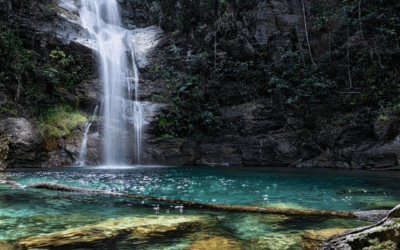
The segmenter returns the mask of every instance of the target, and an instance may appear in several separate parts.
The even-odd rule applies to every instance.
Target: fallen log
[[[300,209],[291,209],[267,207],[244,206],[221,204],[202,203],[188,200],[180,200],[158,197],[121,193],[91,189],[73,187],[53,182],[46,182],[29,185],[22,185],[13,181],[0,181],[0,184],[6,184],[21,188],[32,188],[54,190],[61,191],[74,192],[88,194],[101,194],[108,195],[131,198],[178,204],[190,207],[204,209],[224,210],[236,212],[248,212],[272,214],[277,214],[293,216],[319,217],[332,218],[342,218],[366,220],[378,221],[385,217],[390,210],[357,211],[346,211],[324,210]]]

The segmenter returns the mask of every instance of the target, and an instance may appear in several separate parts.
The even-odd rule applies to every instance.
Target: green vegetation
[[[39,124],[42,130],[46,129],[50,135],[60,136],[71,133],[71,129],[75,128],[79,123],[83,124],[87,122],[88,118],[86,116],[82,115],[77,111],[74,111],[70,106],[67,105],[63,106],[56,106],[55,108],[47,110],[46,114],[41,116]]]
[[[159,0],[153,6],[152,10],[163,10],[158,13],[156,13],[157,17],[155,20],[160,20],[163,29],[170,31],[180,30],[184,32],[190,31],[191,27],[195,26],[199,23],[204,23],[213,22],[217,20],[219,16],[224,16],[226,19],[232,11],[235,13],[243,10],[247,7],[259,3],[259,0],[204,0],[200,1],[186,0]],[[155,6],[159,6],[161,8],[156,8]],[[203,26],[204,29],[207,26]]]
[[[168,112],[161,112],[157,118],[158,122],[159,130],[158,134],[172,136],[175,138],[188,138],[196,140],[200,140],[204,135],[215,135],[221,130],[220,125],[222,124],[218,121],[217,117],[220,113],[218,101],[202,90],[201,84],[198,76],[191,76],[176,74],[172,71],[158,70],[165,80],[168,93],[164,96],[159,96],[157,97],[172,104]]]
[[[398,249],[395,242],[391,241],[391,240],[380,242],[378,238],[374,238],[376,239],[370,239],[369,242],[371,245],[367,247],[364,247],[363,250],[394,250]]]
[[[169,134],[164,134],[159,137],[157,139],[169,138],[173,138],[173,136]]]
[[[18,118],[18,108],[17,110],[14,106],[10,105],[0,105],[0,118],[1,118],[3,114],[9,114],[15,117],[16,118]]]
[[[160,17],[163,28],[174,32],[172,52],[181,50],[176,44],[177,36],[189,34],[195,26],[203,36],[197,46],[208,53],[197,52],[191,62],[192,76],[180,77],[171,76],[179,74],[166,71],[160,64],[156,64],[151,72],[153,79],[164,79],[169,93],[157,97],[168,101],[174,106],[170,113],[164,112],[159,117],[160,134],[167,132],[174,136],[194,138],[206,135],[216,135],[222,125],[218,122],[219,106],[223,104],[223,98],[217,100],[205,91],[207,84],[215,80],[222,84],[234,84],[239,88],[241,98],[235,98],[236,104],[248,102],[264,102],[271,108],[284,102],[287,106],[306,108],[313,104],[341,104],[350,108],[364,106],[370,116],[388,118],[400,112],[400,14],[400,2],[389,0],[376,1],[372,0],[342,0],[338,5],[326,0],[317,0],[312,2],[311,11],[316,18],[315,26],[305,34],[299,34],[299,27],[292,25],[291,45],[282,47],[278,50],[280,58],[274,62],[271,58],[275,37],[271,37],[268,46],[259,44],[257,39],[250,39],[256,31],[249,29],[250,34],[247,38],[253,47],[259,54],[252,60],[244,61],[216,56],[216,47],[223,38],[239,36],[231,20],[241,20],[245,18],[250,23],[256,21],[255,14],[248,10],[257,2],[225,0],[217,1],[161,0],[156,3],[162,10]],[[325,53],[316,55],[309,40],[323,34],[327,36]],[[174,65],[174,71],[180,70]]]
[[[4,135],[0,135],[0,170],[4,170],[6,167],[5,160],[7,159],[9,151],[10,151],[9,146],[12,140],[11,139],[11,135],[7,134],[2,134]]]
[[[6,91],[9,95],[13,97],[15,103],[21,105],[32,114],[45,116],[57,106],[69,104],[78,104],[80,100],[69,93],[73,91],[74,86],[81,80],[82,76],[77,73],[81,67],[75,65],[72,56],[60,48],[56,47],[49,51],[51,52],[42,56],[38,52],[31,49],[27,49],[29,46],[23,43],[23,35],[20,31],[18,25],[11,20],[7,28],[0,22],[0,88]],[[46,42],[46,38],[39,32],[32,38],[33,42]]]

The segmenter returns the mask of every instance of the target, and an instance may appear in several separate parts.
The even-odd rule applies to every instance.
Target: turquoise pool
[[[298,234],[310,229],[349,228],[365,225],[371,223],[356,220],[309,218],[274,215],[201,210],[182,207],[172,204],[100,195],[87,195],[36,189],[20,189],[5,185],[0,185],[0,244],[23,246],[24,239],[56,232],[71,232],[71,230],[88,230],[88,226],[99,227],[111,234],[119,232],[132,230],[136,232],[133,237],[129,232],[125,236],[117,235],[111,240],[98,240],[91,243],[65,244],[66,249],[201,249],[200,245],[227,245],[227,249],[302,249],[299,245],[301,239]],[[75,167],[51,169],[12,169],[0,174],[1,179],[13,180],[22,184],[56,181],[61,184],[78,187],[128,193],[220,204],[250,205],[307,209],[356,210],[389,209],[400,203],[399,181],[400,173],[392,172],[341,171],[337,170],[274,168],[263,169],[251,168],[218,168],[138,166],[134,167]],[[141,225],[165,225],[169,228],[149,230],[144,233],[136,228]],[[103,223],[112,223],[120,225],[118,230]],[[42,249],[65,249],[59,246],[55,248],[51,245]],[[126,227],[131,229],[120,229]]]

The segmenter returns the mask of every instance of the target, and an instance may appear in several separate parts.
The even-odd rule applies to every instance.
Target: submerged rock
[[[386,218],[373,225],[369,226],[352,229],[342,233],[333,236],[324,241],[319,249],[320,250],[354,250],[361,249],[366,250],[379,249],[392,250],[399,249],[400,241],[400,204],[390,211]]]
[[[339,229],[335,228],[333,229],[313,230],[307,230],[299,236],[303,239],[303,242],[299,244],[306,250],[315,250],[320,246],[323,241],[332,236],[343,232],[349,230],[347,229]]]
[[[249,242],[255,247],[250,249],[266,249],[287,250],[292,249],[298,245],[301,239],[298,235],[279,233],[275,233],[273,234],[269,234],[268,237],[263,237],[252,239],[247,242]]]
[[[0,250],[8,250],[12,249],[12,246],[11,245],[7,243],[7,241],[0,240]]]
[[[238,241],[232,238],[227,238],[219,236],[212,236],[207,239],[200,239],[193,242],[192,243],[189,248],[185,248],[185,250],[201,250],[205,249],[216,250],[237,250],[244,249]]]
[[[185,224],[199,222],[203,220],[203,218],[199,216],[160,216],[156,219],[152,218],[148,218],[128,217],[116,219],[112,218],[100,223],[93,225],[69,229],[65,231],[55,232],[57,233],[43,234],[29,237],[19,240],[16,244],[16,246],[24,249],[48,247],[72,247],[77,245],[82,246],[88,245],[92,246],[101,247],[105,240],[107,240],[109,244],[110,240],[115,241],[122,238],[137,239],[148,237],[156,236],[160,234],[175,230],[182,230],[186,229]]]

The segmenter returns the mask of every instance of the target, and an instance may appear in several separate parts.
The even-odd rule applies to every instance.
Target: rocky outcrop
[[[27,120],[23,118],[7,118],[9,119],[0,120],[0,134],[12,134],[12,141],[10,145],[11,152],[10,153],[7,162],[6,160],[7,165],[14,167],[27,167],[34,166],[40,162],[41,154],[44,150],[42,146],[43,141],[37,127],[33,124]]]
[[[400,155],[400,132],[393,128],[395,121],[387,122],[381,119],[376,120],[364,110],[342,110],[340,106],[328,108],[321,106],[315,106],[307,113],[288,109],[268,108],[263,105],[248,104],[240,107],[225,108],[219,119],[228,124],[235,124],[234,128],[222,130],[223,135],[218,138],[205,138],[200,142],[174,139],[170,137],[157,139],[154,135],[149,134],[145,137],[143,155],[146,164],[182,165],[221,166],[294,166],[302,168],[313,167],[321,167],[351,169],[358,168],[376,170],[396,169]],[[148,128],[151,133],[157,130],[157,126],[154,122],[149,124]],[[385,134],[381,131],[392,131]],[[378,129],[376,124],[380,124]],[[378,139],[384,137],[388,139]]]
[[[299,236],[304,240],[302,241],[304,242],[300,243],[300,246],[304,248],[304,250],[317,250],[323,241],[332,236],[343,232],[349,230],[347,229],[339,229],[335,228],[333,229],[313,230],[307,230]]]
[[[9,168],[44,167],[56,167],[69,166],[73,164],[78,160],[83,136],[83,132],[79,132],[76,128],[75,133],[58,138],[48,135],[46,131],[44,133],[40,131],[39,127],[31,121],[24,118],[7,118],[0,121],[0,134],[11,134],[12,140],[10,147],[11,151],[6,162]],[[101,162],[101,157],[102,141],[96,133],[93,133],[88,136],[87,161],[87,165],[99,165]]]
[[[400,243],[400,204],[390,211],[386,218],[375,224],[369,226],[353,229],[333,236],[324,241],[319,249],[320,250],[352,250],[365,249],[363,250],[381,249],[392,250],[399,249]]]
[[[187,233],[193,233],[193,227],[205,220],[200,216],[175,216],[173,215],[165,218],[160,217],[156,219],[150,219],[134,217],[129,217],[114,219],[114,218],[106,220],[100,223],[88,226],[69,229],[68,230],[47,234],[43,234],[29,237],[19,240],[15,245],[22,249],[45,248],[71,249],[82,246],[99,249],[102,249],[106,246],[116,246],[117,241],[121,241],[127,238],[130,240],[124,243],[140,241],[141,245],[151,241],[152,237],[158,236],[179,231]],[[125,244],[129,246],[134,244]]]
[[[220,116],[215,118],[224,124],[220,135],[195,141],[167,137],[160,133],[156,118],[160,111],[168,110],[171,104],[156,98],[169,91],[164,81],[154,76],[154,63],[165,65],[180,74],[200,74],[204,66],[198,64],[198,58],[205,48],[211,48],[207,53],[214,52],[217,60],[255,60],[260,57],[279,63],[279,49],[287,45],[299,47],[299,41],[294,41],[298,28],[300,40],[304,35],[304,23],[302,1],[281,0],[264,2],[247,2],[244,9],[233,10],[228,8],[226,14],[206,23],[195,22],[188,33],[162,31],[164,19],[157,16],[162,8],[153,1],[119,0],[126,28],[133,29],[137,64],[140,71],[140,95],[145,115],[142,154],[141,158],[142,164],[216,166],[282,166],[338,168],[349,169],[358,168],[376,170],[398,169],[400,153],[400,131],[395,118],[383,117],[377,120],[366,110],[339,104],[329,106],[310,104],[306,109],[285,104],[287,97],[281,95],[278,102],[244,102],[241,85],[230,82],[219,82],[215,79],[204,81],[204,93],[213,96],[222,107]],[[91,114],[102,98],[102,88],[97,69],[96,52],[87,41],[88,34],[78,22],[79,15],[78,10],[59,1],[52,9],[42,5],[32,6],[34,12],[22,11],[14,4],[6,14],[18,21],[21,29],[27,36],[35,38],[37,31],[50,38],[45,42],[35,39],[25,42],[43,55],[55,46],[62,46],[70,51],[77,65],[81,65],[85,79],[76,86],[74,95],[79,96],[79,106]],[[24,152],[21,146],[12,146],[11,166],[20,167],[63,166],[73,164],[79,156],[82,133],[77,130],[74,134],[57,138],[47,137],[39,138],[42,142],[28,142]],[[87,164],[92,165],[102,164],[102,150],[101,126],[92,124],[88,137]],[[327,29],[320,27],[310,32],[311,51],[317,57],[327,50]],[[135,139],[131,131],[126,131],[129,136],[128,141],[130,158],[126,162],[135,162]],[[21,113],[21,109],[12,107],[5,111],[0,111],[1,119],[11,119]],[[310,12],[310,2],[305,1],[305,11],[308,26],[314,25],[315,19]],[[11,99],[1,91],[0,105],[14,105]],[[331,21],[332,36],[341,29],[341,24]],[[307,45],[303,38],[301,47],[307,52]],[[243,11],[239,18],[238,11]],[[262,46],[257,48],[254,43]],[[309,53],[303,53],[306,58]],[[0,14],[5,15],[4,9]]]

